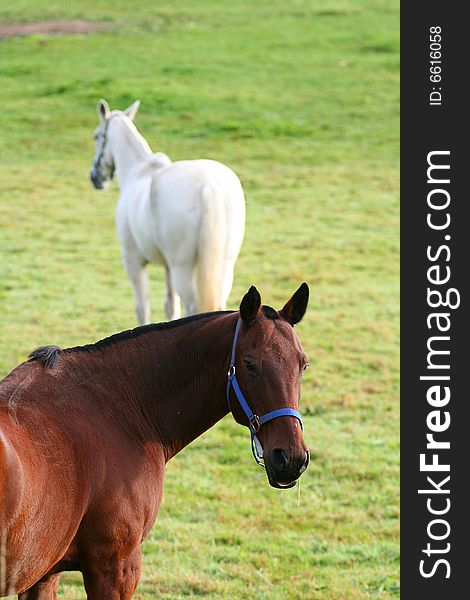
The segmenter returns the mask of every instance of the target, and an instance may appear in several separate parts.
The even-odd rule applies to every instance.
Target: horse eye
[[[311,364],[307,363],[303,366],[302,371],[304,372],[311,366],[309,365]]]
[[[257,377],[258,375],[255,365],[250,361],[248,360],[244,360],[244,363],[247,370],[248,374],[254,377]]]

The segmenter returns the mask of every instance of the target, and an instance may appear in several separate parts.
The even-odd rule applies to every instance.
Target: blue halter
[[[251,434],[251,443],[253,456],[259,465],[264,466],[264,462],[262,458],[262,447],[256,434],[257,434],[263,424],[279,417],[286,416],[291,416],[298,419],[303,431],[303,423],[299,412],[289,408],[282,408],[271,411],[261,416],[254,414],[247,402],[239,386],[236,376],[236,369],[235,365],[236,359],[236,349],[241,323],[241,319],[239,318],[236,326],[231,354],[226,391],[226,395],[229,408],[231,411],[230,394],[230,389],[233,388],[236,397],[248,420],[248,424]]]

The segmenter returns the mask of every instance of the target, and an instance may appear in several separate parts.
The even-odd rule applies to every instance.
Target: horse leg
[[[193,277],[193,265],[183,264],[172,267],[171,272],[172,279],[175,287],[184,304],[186,316],[197,312],[197,302]]]
[[[89,564],[85,565],[83,569],[84,584],[88,600],[127,600],[131,599],[137,586],[141,572],[141,554],[140,545],[136,548],[125,557],[118,557],[114,556],[111,558],[105,554],[100,559],[96,559]]]
[[[123,261],[134,291],[136,307],[136,313],[138,321],[141,326],[150,322],[150,305],[148,295],[148,276],[146,266],[146,261],[136,253],[127,251],[123,256]]]
[[[18,595],[18,600],[56,600],[58,592],[60,573],[58,573],[43,579],[24,592]]]
[[[165,304],[165,309],[168,320],[172,320],[179,319],[181,316],[181,306],[180,299],[174,287],[170,270],[166,265],[165,272],[166,276],[167,296]]]

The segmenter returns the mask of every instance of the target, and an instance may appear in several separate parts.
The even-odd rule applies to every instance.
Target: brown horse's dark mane
[[[278,320],[280,317],[279,313],[274,309],[271,307],[267,305],[262,305],[261,309],[265,317],[271,320]]]
[[[140,326],[111,335],[94,343],[62,349],[58,346],[54,345],[47,345],[39,347],[29,354],[28,358],[32,361],[39,361],[47,368],[53,367],[61,353],[94,352],[123,341],[135,338],[148,333],[176,328],[209,317],[216,317],[225,314],[233,313],[235,311],[213,311],[215,312],[202,313],[167,322],[156,323]]]
[[[166,330],[180,327],[187,324],[207,318],[216,317],[225,314],[230,314],[236,311],[215,311],[213,312],[201,313],[172,321],[150,324],[141,326],[114,334],[98,341],[94,343],[63,349],[55,345],[47,345],[39,347],[29,354],[28,358],[32,361],[39,361],[46,368],[52,368],[55,364],[60,354],[64,353],[89,352],[99,351],[107,347],[126,340],[133,339],[147,333]],[[275,320],[279,319],[279,315],[277,311],[269,306],[263,304],[262,311],[265,317],[271,320]]]

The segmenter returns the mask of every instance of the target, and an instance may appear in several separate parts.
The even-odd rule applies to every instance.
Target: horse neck
[[[153,429],[152,434],[163,444],[166,461],[168,460],[227,414],[228,410],[225,392],[231,347],[237,316],[229,313],[198,320],[170,329],[149,334],[144,346],[135,339],[136,347],[141,346],[142,352],[135,364],[140,365],[133,372],[134,381],[130,382],[135,391],[135,396],[141,404],[142,410]]]
[[[152,152],[147,142],[139,132],[130,119],[121,116],[117,116],[111,119],[108,131],[110,147],[112,153],[120,188],[126,185],[127,182],[132,174]]]

